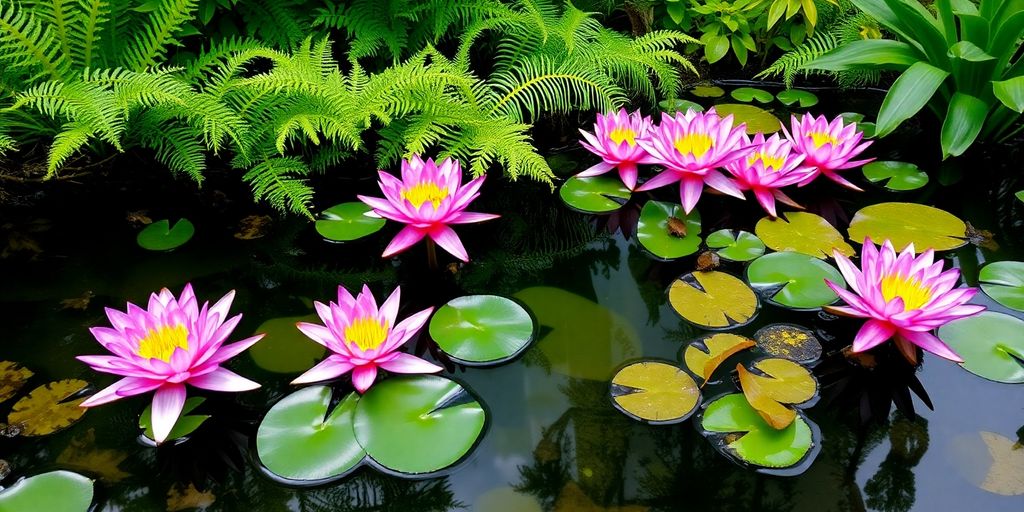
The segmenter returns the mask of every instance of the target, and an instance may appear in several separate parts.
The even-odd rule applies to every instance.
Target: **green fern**
[[[755,78],[767,78],[781,76],[787,88],[791,88],[798,74],[808,75],[810,71],[801,69],[803,65],[832,50],[838,46],[839,38],[832,33],[818,30],[815,34],[793,49],[779,57],[773,64],[755,76]]]
[[[292,157],[271,157],[254,166],[243,176],[243,180],[249,183],[256,197],[265,200],[272,206],[280,210],[289,210],[299,212],[308,212],[312,197],[312,192],[302,179],[295,177],[308,175],[309,167],[300,159]]]
[[[18,4],[12,2],[5,5],[0,5],[0,55],[7,66],[24,70],[33,79],[44,77],[59,79],[66,75],[69,67],[65,54],[61,52],[49,25],[43,25],[31,11],[20,8]]]
[[[163,0],[157,10],[152,13],[142,29],[136,34],[132,44],[127,46],[124,62],[128,68],[139,71],[156,66],[162,62],[168,47],[176,43],[175,33],[187,22],[193,18],[198,7],[198,0]]]

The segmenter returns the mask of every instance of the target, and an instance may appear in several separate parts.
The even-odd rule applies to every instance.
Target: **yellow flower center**
[[[696,158],[700,158],[710,150],[714,145],[714,141],[707,134],[699,133],[692,133],[676,139],[674,146],[680,154],[691,154]]]
[[[376,318],[370,317],[363,317],[355,320],[345,328],[344,335],[347,342],[356,344],[362,351],[366,351],[377,348],[387,339],[388,331],[388,327],[387,323],[381,323]]]
[[[608,136],[616,145],[620,144],[625,140],[631,148],[636,145],[635,141],[636,135],[635,131],[627,127],[616,127],[610,132]]]
[[[897,275],[889,275],[882,279],[880,288],[884,299],[888,302],[898,297],[902,299],[906,310],[910,310],[919,309],[931,300],[931,290],[916,279]]]
[[[140,340],[137,352],[138,355],[145,358],[155,358],[168,363],[176,348],[188,349],[188,331],[183,325],[179,324],[173,326],[163,326],[157,329],[148,331],[145,337]]]
[[[828,133],[824,132],[812,132],[809,134],[816,148],[820,148],[825,144],[829,144],[834,147],[838,146],[838,141],[835,137]]]
[[[439,187],[438,185],[432,182],[423,182],[403,189],[401,193],[402,198],[409,201],[417,209],[426,202],[431,202],[436,210],[444,198],[448,196],[448,189]]]
[[[748,159],[748,165],[752,166],[759,161],[761,161],[764,168],[773,171],[778,171],[785,164],[785,159],[779,156],[765,153],[766,152],[754,152]]]

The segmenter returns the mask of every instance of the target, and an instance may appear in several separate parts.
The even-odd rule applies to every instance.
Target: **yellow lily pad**
[[[741,387],[749,403],[769,425],[776,429],[787,428],[796,418],[796,412],[783,404],[796,405],[808,402],[815,396],[817,389],[817,382],[808,369],[791,360],[778,358],[767,358],[752,363],[751,367],[762,375],[750,371],[741,364],[736,365]]]
[[[8,417],[8,424],[22,426],[21,434],[27,436],[38,436],[47,435],[66,428],[77,422],[85,412],[85,409],[79,406],[87,397],[84,397],[61,403],[67,398],[83,390],[89,384],[85,381],[76,379],[67,379],[59,381],[51,382],[35,389],[15,403]]]
[[[698,271],[683,275],[671,284],[668,293],[669,302],[675,311],[686,320],[701,327],[716,329],[731,328],[749,323],[757,313],[758,305],[757,296],[749,286],[739,279],[727,273],[715,271],[702,272]]]
[[[653,423],[674,423],[684,420],[693,413],[700,401],[700,391],[694,379],[687,373],[674,365],[657,361],[641,361],[624,367],[613,377],[610,389],[611,396],[615,407],[632,418]]]
[[[17,392],[34,373],[16,362],[6,361],[0,361],[0,402],[6,401],[15,395]]]
[[[818,360],[822,354],[822,346],[813,332],[807,328],[792,324],[778,323],[765,326],[754,333],[754,338],[758,347],[769,355],[791,359],[801,363],[808,363]]]
[[[709,380],[714,371],[727,359],[733,355],[755,345],[754,341],[743,336],[727,333],[717,333],[697,340],[689,344],[684,353],[684,362],[691,372],[702,377],[705,383]]]
[[[846,242],[841,234],[825,219],[815,214],[804,212],[785,212],[779,218],[773,219],[767,216],[758,221],[755,230],[758,237],[769,247],[777,251],[795,251],[821,259],[832,257],[833,248],[846,256],[852,256],[855,252],[852,246]]]
[[[954,456],[957,468],[965,478],[987,492],[1004,496],[1024,496],[1024,448],[1009,438],[994,432],[982,431],[957,436],[952,440],[951,451]]]
[[[898,252],[913,242],[916,251],[921,252],[930,248],[936,250],[949,250],[959,248],[967,243],[967,226],[961,219],[944,210],[921,204],[897,202],[889,202],[867,206],[858,211],[851,221],[848,231],[849,239],[862,243],[867,237],[879,245],[888,238]]]
[[[753,135],[760,132],[766,135],[777,132],[782,128],[782,124],[778,117],[766,110],[755,106],[743,104],[734,104],[731,103],[715,105],[715,109],[718,114],[723,117],[730,115],[734,115],[734,126],[742,123],[746,123],[746,134]]]

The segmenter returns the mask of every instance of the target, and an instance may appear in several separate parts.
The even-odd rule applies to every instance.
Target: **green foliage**
[[[822,71],[806,68],[804,65],[842,45],[852,41],[882,37],[872,17],[858,12],[854,9],[826,28],[817,32],[802,43],[781,56],[770,66],[755,76],[757,78],[782,77],[787,87],[792,87],[797,76],[808,76]],[[851,69],[834,72],[824,72],[837,80],[841,87],[855,87],[873,84],[879,80],[880,74],[877,69]]]

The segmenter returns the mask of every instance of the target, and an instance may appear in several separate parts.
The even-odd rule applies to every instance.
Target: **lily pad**
[[[257,451],[261,464],[274,474],[287,480],[321,482],[336,479],[348,474],[363,461],[365,453],[357,441],[353,429],[353,417],[359,397],[354,393],[347,394],[331,411],[332,389],[326,386],[311,386],[295,392],[283,398],[269,410],[258,428],[256,439]]]
[[[689,374],[674,365],[658,361],[641,361],[624,367],[613,377],[610,389],[612,401],[616,408],[631,418],[654,424],[668,424],[683,421],[695,411],[700,401],[701,395],[697,384]]]
[[[841,273],[833,266],[812,256],[797,252],[787,251],[767,254],[755,260],[747,267],[746,274],[748,282],[764,298],[770,302],[787,308],[799,310],[813,310],[838,301],[838,295],[826,284],[825,278],[845,288],[846,284]]]
[[[831,257],[834,249],[846,256],[852,256],[855,252],[838,231],[825,219],[815,214],[804,212],[785,212],[778,218],[765,217],[758,221],[754,231],[767,246],[777,251],[793,251],[805,254],[821,259]]]
[[[733,355],[754,346],[756,342],[743,336],[729,333],[716,333],[691,342],[684,351],[684,362],[691,372],[701,377],[705,383],[709,380],[717,368],[727,359]]]
[[[322,212],[319,219],[315,223],[315,229],[321,236],[330,241],[342,242],[355,240],[377,232],[385,226],[386,219],[365,215],[373,209],[364,203],[356,201],[338,204]]]
[[[981,287],[984,293],[1003,306],[1019,311],[1024,311],[1024,262],[1010,261],[1001,261],[986,265],[980,270],[978,278],[981,283]]]
[[[764,254],[766,247],[764,243],[755,235],[746,231],[740,231],[728,229],[723,229],[714,232],[707,237],[706,242],[708,248],[713,249],[721,258],[731,261],[750,261]]]
[[[48,383],[35,389],[15,403],[8,417],[7,423],[21,425],[22,430],[21,434],[27,436],[38,436],[47,435],[66,428],[77,422],[87,410],[79,406],[85,400],[85,396],[72,400],[64,401],[75,395],[80,394],[89,385],[86,381],[75,379],[67,379]]]
[[[865,115],[861,113],[853,112],[845,112],[838,115],[842,120],[844,124],[857,123],[861,123],[865,119]]]
[[[166,439],[168,441],[182,438],[190,434],[200,427],[211,416],[207,415],[187,415],[191,412],[205,401],[205,398],[199,397],[193,397],[187,399],[180,414]],[[139,419],[139,426],[143,431],[144,435],[150,440],[154,439],[155,435],[152,428],[152,404],[150,404],[144,410]]]
[[[929,248],[936,250],[949,250],[958,248],[966,244],[967,225],[960,219],[946,211],[922,204],[898,202],[888,202],[868,206],[858,211],[851,221],[848,231],[850,240],[861,242],[868,238],[879,244],[888,238],[898,252],[913,242],[916,251],[921,252]]]
[[[384,468],[403,474],[423,474],[436,472],[455,464],[470,452],[483,432],[487,416],[482,406],[467,390],[453,380],[431,375],[419,375],[407,377],[393,377],[376,384],[360,399],[355,411],[353,427],[358,441],[372,460]]]
[[[167,251],[182,246],[192,238],[195,232],[194,226],[188,219],[182,218],[170,227],[170,221],[166,219],[154,222],[139,232],[136,239],[138,245],[145,249],[153,251]]]
[[[673,309],[686,320],[698,326],[713,329],[721,329],[737,327],[749,323],[756,315],[758,307],[757,295],[743,281],[727,273],[716,271],[698,272],[682,275],[671,284],[668,293],[669,302]]]
[[[607,176],[597,176],[595,177],[581,178],[575,177],[568,179],[561,187],[559,192],[562,199],[570,208],[586,213],[606,213],[617,210],[631,197],[631,193],[620,180]]]
[[[965,478],[985,491],[1002,496],[1024,496],[1024,451],[1018,443],[1011,439],[995,432],[982,431],[969,434],[965,433],[954,437],[950,451],[956,456],[955,465]]]
[[[808,108],[816,105],[819,101],[818,96],[809,91],[797,89],[786,89],[776,94],[776,98],[785,105],[790,106],[798,103],[800,108]]]
[[[706,109],[701,105],[691,101],[679,99],[673,100],[664,100],[659,103],[659,106],[666,112],[670,114],[677,112],[685,112],[692,109],[695,112],[702,112]]]
[[[697,97],[708,98],[715,98],[723,96],[726,92],[723,88],[716,86],[697,86],[690,90],[690,93]]]
[[[641,245],[656,257],[666,261],[697,253],[701,243],[701,221],[699,213],[695,210],[687,215],[679,204],[657,201],[648,201],[642,208],[637,227],[637,237]],[[685,229],[677,227],[681,221]]]
[[[0,512],[27,512],[34,511],[57,512],[85,512],[89,510],[93,499],[93,481],[86,477],[73,472],[60,470],[41,474],[20,480],[9,487],[0,491]]]
[[[768,468],[788,468],[796,465],[805,459],[811,451],[814,441],[811,428],[801,414],[787,427],[781,430],[772,428],[750,405],[742,394],[728,394],[706,405],[701,418],[701,426],[708,436],[713,438],[714,444],[726,454],[742,462]]]
[[[955,320],[940,327],[937,332],[939,338],[965,360],[960,365],[968,371],[984,378],[1003,383],[1024,383],[1024,320],[1002,313],[986,311],[974,316]]]
[[[10,361],[0,361],[0,403],[11,398],[21,389],[28,379],[33,376],[33,372],[22,366],[19,363]]]
[[[1015,193],[1015,196],[1019,201],[1024,202],[1024,190],[1022,190]]]
[[[751,372],[742,364],[737,364],[736,368],[740,384],[747,401],[772,428],[782,429],[790,425],[796,418],[796,412],[786,405],[797,406],[810,401],[816,396],[817,382],[809,370],[795,361],[779,358],[766,358],[751,363]]]
[[[781,122],[778,117],[766,110],[755,106],[743,104],[719,104],[714,106],[716,111],[722,117],[729,115],[734,115],[734,125],[741,123],[746,123],[746,134],[753,135],[759,132],[767,135],[773,133],[778,132],[782,126]]]
[[[297,322],[308,322],[317,323],[321,320],[316,314],[300,316],[283,317],[266,320],[256,329],[255,333],[264,333],[266,337],[246,351],[256,364],[262,369],[276,373],[295,373],[302,372],[321,360],[326,348],[302,334],[296,327]]]
[[[862,171],[868,181],[879,184],[892,191],[906,191],[918,189],[926,185],[929,181],[928,174],[923,171],[916,165],[912,163],[899,161],[873,161],[863,166]]]
[[[820,358],[823,350],[820,342],[812,331],[799,325],[780,323],[764,326],[753,335],[758,347],[769,355],[791,359],[803,364],[814,362]]]
[[[482,365],[497,364],[511,360],[523,352],[533,340],[536,332],[534,320],[528,311],[517,302],[507,298],[493,295],[472,295],[455,298],[439,308],[430,321],[429,332],[440,348],[454,360],[467,365]]]
[[[761,103],[769,103],[773,101],[774,97],[771,93],[762,89],[751,87],[741,87],[731,91],[730,96],[734,99],[746,103],[750,103],[754,101]]]

